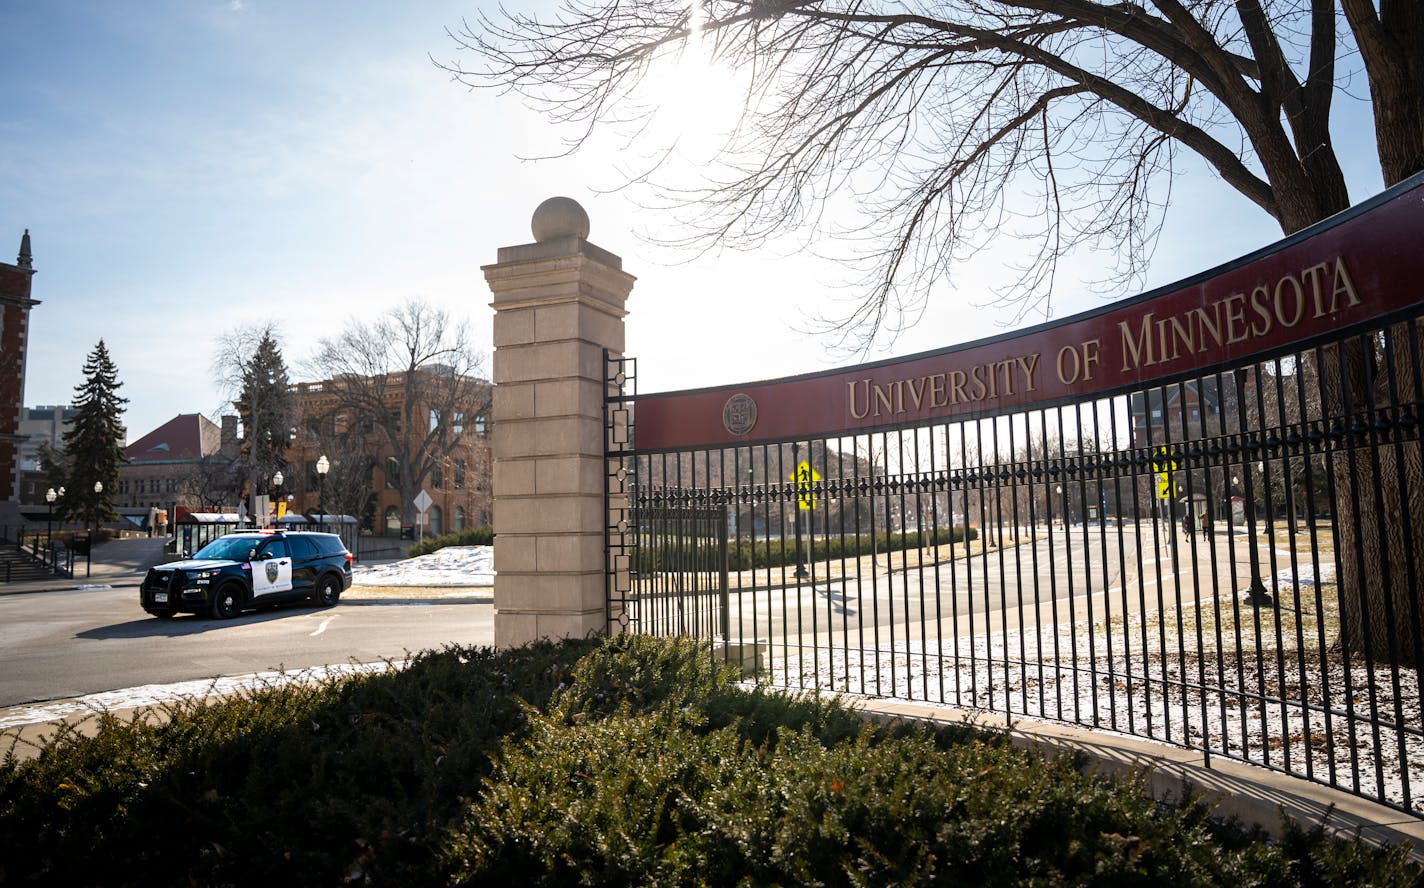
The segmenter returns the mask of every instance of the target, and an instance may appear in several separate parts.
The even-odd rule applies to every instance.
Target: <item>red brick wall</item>
[[[18,497],[17,478],[18,445],[16,440],[24,391],[24,384],[32,271],[0,263],[0,500],[13,500]]]

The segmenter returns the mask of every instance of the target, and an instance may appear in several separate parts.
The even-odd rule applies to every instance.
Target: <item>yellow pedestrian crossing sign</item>
[[[1152,466],[1154,471],[1160,477],[1169,476],[1171,472],[1179,468],[1176,460],[1172,459],[1168,450],[1166,447],[1160,447],[1153,459]]]
[[[819,475],[807,461],[800,461],[790,478],[796,483],[797,502],[799,510],[810,510],[814,508],[815,499],[811,484],[821,479]]]
[[[1160,499],[1176,499],[1176,484],[1164,475],[1157,475],[1157,497]]]

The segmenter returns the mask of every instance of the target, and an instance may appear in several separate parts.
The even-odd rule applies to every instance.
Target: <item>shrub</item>
[[[967,529],[959,527],[939,527],[927,532],[884,533],[826,537],[806,535],[803,540],[807,557],[813,562],[828,562],[933,546],[940,546],[964,542]],[[772,568],[794,565],[798,560],[793,538],[755,540],[739,538],[728,542],[728,570],[735,571]],[[647,574],[674,569],[685,547],[684,543],[673,537],[636,549],[634,565],[637,571]],[[978,528],[968,528],[968,540],[979,539]]]
[[[411,547],[406,557],[416,557],[428,554],[450,546],[485,546],[493,544],[494,532],[491,527],[483,526],[427,539]]]
[[[745,685],[702,644],[624,636],[503,651],[455,646],[415,655],[402,670],[275,686],[220,699],[175,703],[159,719],[130,723],[103,716],[95,737],[64,729],[27,762],[7,753],[0,768],[0,882],[103,885],[567,883],[745,884],[987,884],[1412,885],[1420,881],[1403,848],[1378,850],[1328,838],[1322,830],[1290,830],[1280,844],[1209,818],[1204,806],[1153,803],[1137,784],[1087,778],[1075,759],[1046,760],[1008,745],[1002,735],[971,730],[868,725],[834,700],[781,695]]]

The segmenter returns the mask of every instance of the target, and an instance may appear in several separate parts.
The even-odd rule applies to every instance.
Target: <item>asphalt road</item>
[[[0,708],[146,685],[217,678],[280,669],[293,670],[333,664],[366,663],[405,659],[409,654],[451,643],[487,645],[493,641],[493,606],[488,603],[409,601],[384,603],[345,601],[327,610],[299,604],[264,612],[247,612],[228,622],[184,614],[164,622],[139,609],[136,586],[118,586],[113,588],[44,592],[0,596]]]

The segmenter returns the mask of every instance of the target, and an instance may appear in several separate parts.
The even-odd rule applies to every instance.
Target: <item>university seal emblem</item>
[[[279,572],[279,567],[276,562],[270,561],[265,564],[265,575],[269,584],[276,582]]]
[[[738,393],[729,398],[724,406],[723,415],[724,426],[728,433],[738,436],[747,434],[755,426],[757,419],[757,406],[755,401],[746,394]]]

